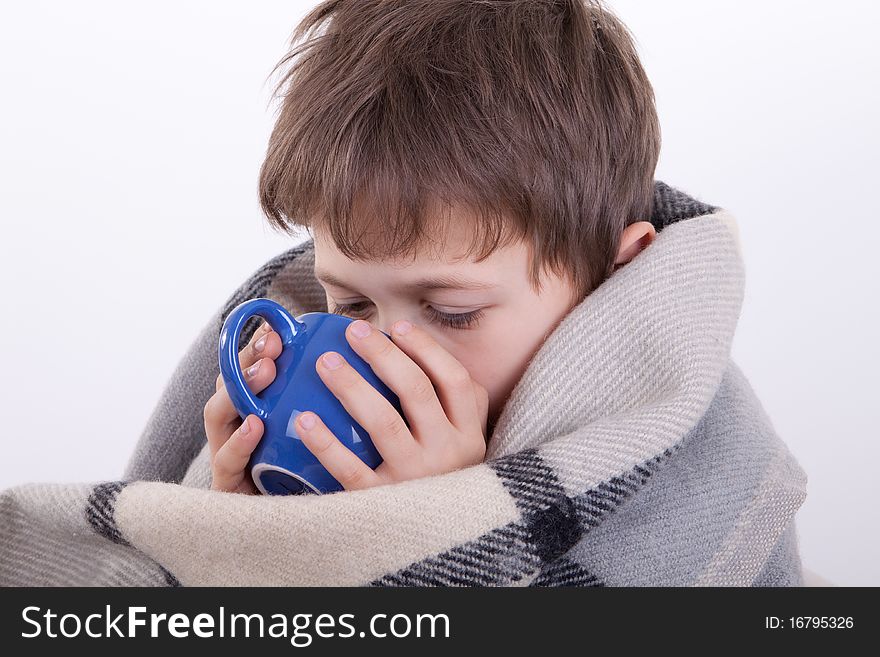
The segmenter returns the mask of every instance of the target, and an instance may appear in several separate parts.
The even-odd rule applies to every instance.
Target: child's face
[[[329,309],[351,317],[364,319],[390,335],[393,322],[404,318],[420,326],[464,365],[473,379],[487,390],[489,395],[488,423],[494,423],[512,389],[526,369],[528,362],[549,334],[576,303],[576,292],[568,280],[547,273],[540,294],[530,286],[528,247],[522,242],[499,248],[479,264],[461,256],[471,243],[472,229],[468,221],[452,221],[444,234],[445,242],[423,250],[415,258],[363,262],[350,259],[339,251],[330,237],[319,228],[313,231],[315,250],[315,274],[325,290]]]

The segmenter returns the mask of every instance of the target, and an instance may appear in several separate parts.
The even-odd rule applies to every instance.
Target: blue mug
[[[295,432],[295,420],[299,413],[307,410],[315,412],[336,437],[370,467],[374,469],[383,461],[369,435],[320,379],[315,368],[316,361],[326,351],[337,351],[404,416],[397,395],[381,381],[368,364],[351,348],[345,336],[346,327],[354,320],[340,315],[322,312],[308,312],[295,318],[280,304],[263,297],[242,302],[228,315],[220,332],[219,347],[219,367],[230,398],[242,419],[253,413],[264,423],[264,434],[251,455],[248,468],[256,486],[263,494],[278,495],[337,492],[344,489],[303,443]],[[282,352],[275,360],[276,376],[270,385],[257,396],[249,389],[240,367],[238,345],[243,327],[252,316],[260,316],[281,336]]]

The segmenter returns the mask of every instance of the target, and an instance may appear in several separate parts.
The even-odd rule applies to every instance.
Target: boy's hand
[[[243,422],[234,407],[225,386],[222,375],[218,375],[216,382],[216,392],[207,402],[204,409],[205,428],[211,452],[212,490],[253,494],[259,493],[246,467],[252,452],[262,437],[264,428],[262,420],[255,414],[248,415]],[[257,394],[266,388],[276,377],[275,359],[282,353],[281,337],[266,323],[255,332],[248,345],[240,352],[239,359],[247,384],[253,393]],[[259,367],[255,375],[248,374],[248,368],[257,363]],[[261,350],[257,349],[262,338],[266,338]]]
[[[337,439],[315,413],[307,410],[296,418],[297,433],[307,447],[346,490],[360,489],[448,472],[481,462],[485,456],[488,395],[486,389],[472,379],[466,368],[425,331],[405,321],[398,321],[392,329],[393,342],[363,319],[347,326],[346,336],[354,351],[367,361],[379,378],[398,395],[410,428],[392,405],[336,352],[327,352],[317,360],[316,369],[321,379],[349,412],[368,432],[384,461],[374,471]],[[366,335],[359,336],[357,330],[367,328]]]

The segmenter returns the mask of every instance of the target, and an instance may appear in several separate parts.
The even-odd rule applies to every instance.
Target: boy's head
[[[489,392],[491,424],[536,349],[569,310],[654,239],[654,230],[649,221],[660,138],[653,93],[625,26],[597,1],[571,0],[327,0],[305,17],[294,32],[292,49],[277,65],[292,64],[277,86],[283,101],[260,174],[260,204],[273,226],[289,232],[298,225],[310,228],[315,242],[316,274],[327,292],[329,310],[363,318],[389,333],[391,323],[403,317],[428,329]]]

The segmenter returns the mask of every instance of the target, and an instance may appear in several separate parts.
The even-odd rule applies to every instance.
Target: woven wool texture
[[[244,299],[271,297],[294,314],[326,309],[323,291],[313,275],[314,248],[310,240],[270,260],[234,292],[196,338],[169,381],[120,480],[85,483],[30,483],[0,493],[0,585],[583,586],[790,586],[803,584],[794,514],[806,497],[806,475],[778,435],[730,352],[744,293],[745,274],[734,216],[656,180],[652,222],[659,232],[653,243],[616,272],[568,314],[534,355],[497,421],[484,463],[449,473],[369,489],[324,495],[248,496],[210,490],[209,454],[201,415],[219,371],[217,352],[220,328],[229,312]],[[261,321],[254,317],[241,334],[243,348]]]

